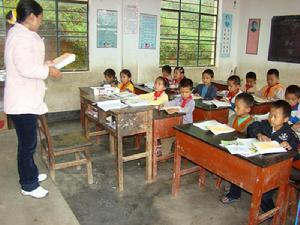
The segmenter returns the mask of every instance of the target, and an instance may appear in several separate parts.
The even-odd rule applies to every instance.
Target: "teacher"
[[[45,88],[44,80],[49,76],[57,78],[61,76],[60,71],[53,67],[53,61],[45,62],[45,47],[42,39],[37,32],[42,23],[43,15],[43,9],[35,0],[20,0],[16,9],[16,23],[9,29],[5,46],[5,55],[4,57],[7,75],[4,92],[4,111],[13,121],[18,139],[18,152],[17,156],[19,179],[22,194],[38,198],[44,198],[49,192],[38,184],[47,178],[46,174],[39,174],[38,170],[33,157],[37,144],[37,115],[45,114],[48,110],[44,102]]]

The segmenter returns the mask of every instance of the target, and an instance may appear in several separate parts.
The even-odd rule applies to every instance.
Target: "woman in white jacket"
[[[53,67],[53,62],[45,62],[45,47],[43,41],[37,32],[42,22],[43,16],[43,9],[36,1],[30,0],[21,0],[18,4],[16,11],[16,23],[8,32],[5,48],[5,64],[7,72],[7,76],[4,93],[4,111],[12,120],[15,126],[18,139],[18,169],[22,194],[31,196],[37,198],[42,198],[46,196],[48,191],[40,186],[39,182],[47,178],[46,174],[38,174],[38,169],[34,161],[33,156],[35,152],[37,143],[37,116],[45,113],[49,110],[44,102],[45,88],[44,80],[49,76],[56,77],[61,77],[60,71]]]

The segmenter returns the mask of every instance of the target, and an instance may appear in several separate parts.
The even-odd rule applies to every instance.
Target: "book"
[[[237,154],[241,155],[245,157],[249,157],[254,156],[260,154],[257,150],[253,144],[257,142],[258,142],[258,140],[254,138],[248,138],[244,139],[238,138],[238,139],[231,141],[224,141],[222,140],[220,145],[224,147],[232,154]]]
[[[109,101],[105,101],[97,102],[97,106],[102,109],[102,110],[106,112],[107,111],[114,109],[119,109],[123,108],[128,107],[127,105],[123,103],[119,100],[107,100]]]
[[[55,63],[54,67],[58,69],[60,69],[72,63],[76,60],[76,55],[71,53],[64,53],[64,54],[60,56],[53,60],[54,64]]]
[[[126,91],[123,92],[115,93],[115,97],[116,96],[122,99],[136,98],[138,96],[136,94]]]
[[[179,106],[172,106],[166,107],[167,106],[163,107],[163,111],[164,109],[168,114],[177,113],[175,112],[179,113],[181,111],[181,107]]]
[[[220,107],[231,107],[231,104],[229,102],[216,100],[204,100],[203,103],[209,105],[214,105],[219,108]]]
[[[230,133],[234,131],[235,131],[235,129],[225,124],[221,124],[219,125],[209,125],[207,126],[208,130],[210,130],[213,134],[217,135],[221,134]]]
[[[197,123],[193,123],[193,125],[203,130],[209,130],[208,127],[209,126],[220,125],[223,123],[218,122],[215,120],[210,120],[206,121]]]
[[[259,153],[261,154],[276,153],[287,152],[287,150],[285,148],[281,147],[279,143],[276,141],[269,141],[267,142],[258,142],[254,143],[254,145]]]
[[[149,101],[147,100],[136,98],[130,98],[125,100],[124,99],[124,103],[130,106],[130,107],[134,107],[147,106],[149,105]]]
[[[264,98],[263,98],[253,95],[255,102],[260,103],[272,102],[271,101],[271,100]]]

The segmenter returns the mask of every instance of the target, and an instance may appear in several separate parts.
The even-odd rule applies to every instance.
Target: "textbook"
[[[102,110],[106,112],[107,111],[114,109],[119,109],[127,107],[129,107],[125,104],[123,102],[122,104],[120,100],[111,100],[107,101],[97,102],[97,106],[102,109]]]
[[[53,60],[54,64],[55,63],[54,67],[58,69],[60,69],[72,63],[76,60],[76,55],[74,54],[68,53],[64,53],[64,54],[60,56]]]
[[[163,111],[164,109],[168,114],[177,113],[175,112],[179,113],[181,109],[181,107],[179,106],[172,106],[166,107],[167,106],[163,107]]]
[[[216,100],[203,100],[203,103],[209,105],[214,105],[219,108],[220,107],[229,107],[232,105],[228,102]]]
[[[235,129],[225,124],[221,124],[219,125],[209,125],[207,126],[208,130],[210,130],[213,134],[217,135],[221,134],[230,133],[234,131],[235,131]]]
[[[287,152],[287,150],[280,146],[280,144],[276,141],[269,141],[265,142],[260,142],[254,143],[254,145],[259,153],[261,154],[276,153]]]
[[[147,105],[149,105],[149,101],[147,100],[136,98],[130,98],[123,101],[126,105],[127,105],[131,107],[149,106]]]
[[[220,125],[223,123],[218,122],[215,120],[210,120],[206,121],[197,123],[193,123],[193,125],[203,130],[209,130],[208,127],[209,126]]]

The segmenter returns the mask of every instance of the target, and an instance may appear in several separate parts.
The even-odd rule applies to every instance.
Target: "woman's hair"
[[[35,16],[38,16],[43,13],[43,9],[40,4],[33,0],[20,0],[18,4],[16,9],[17,13],[17,22],[21,23],[25,21],[27,17],[31,15],[32,12]]]

